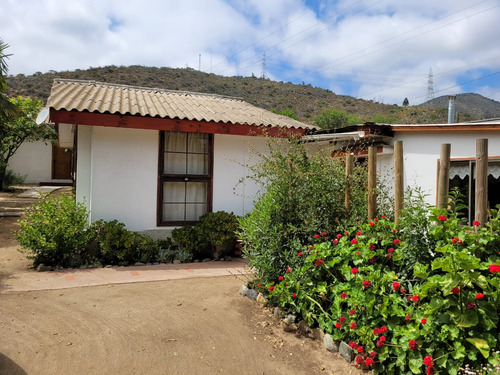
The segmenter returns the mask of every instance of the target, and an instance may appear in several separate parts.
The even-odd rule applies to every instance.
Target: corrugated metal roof
[[[142,116],[185,120],[213,122],[259,126],[275,126],[285,128],[308,129],[315,129],[315,127],[292,119],[254,106],[238,98],[234,98],[217,95],[121,85],[91,81],[55,79],[47,103],[47,107],[58,110]]]

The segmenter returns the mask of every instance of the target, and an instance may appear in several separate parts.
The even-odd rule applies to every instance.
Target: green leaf
[[[429,274],[428,270],[427,272],[428,266],[429,265],[425,265],[418,263],[417,263],[414,268],[413,272],[415,277],[420,278],[425,280],[428,278]]]
[[[486,341],[482,339],[478,338],[467,338],[466,341],[467,341],[476,347],[481,353],[484,357],[484,358],[488,358],[490,353],[490,347]]]
[[[472,310],[467,310],[463,313],[462,313],[457,309],[450,309],[450,316],[451,314],[453,320],[457,326],[464,328],[476,326],[477,325],[479,320],[476,311]]]
[[[413,374],[418,374],[422,373],[421,369],[423,364],[423,362],[422,358],[411,358],[409,362],[409,367]]]

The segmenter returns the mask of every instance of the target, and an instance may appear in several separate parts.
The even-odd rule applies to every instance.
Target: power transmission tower
[[[433,77],[432,69],[433,68],[430,68],[428,76],[427,84],[427,88],[426,101],[428,101],[434,99]]]
[[[266,55],[264,51],[262,58],[262,71],[261,78],[264,79],[266,78]]]

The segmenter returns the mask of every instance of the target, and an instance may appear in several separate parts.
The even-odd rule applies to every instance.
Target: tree
[[[314,118],[314,124],[318,126],[323,129],[334,129],[344,127],[350,125],[359,124],[363,121],[358,117],[354,115],[350,114],[348,115],[341,110],[333,109],[324,109],[318,116]]]
[[[297,115],[290,109],[287,108],[280,111],[272,108],[269,109],[269,110],[274,113],[289,117],[298,121],[299,121],[299,119]]]
[[[0,37],[0,118],[3,118],[7,116],[15,116],[17,113],[16,108],[9,100],[5,94],[7,87],[6,81],[5,77],[8,71],[8,67],[6,61],[10,55],[6,54],[5,51],[9,46],[8,44],[4,43]],[[2,137],[2,133],[1,122],[0,123],[0,138]]]
[[[404,98],[406,99],[404,99],[402,104],[404,108],[405,107],[408,107],[409,103],[409,101],[407,97]]]
[[[0,191],[7,188],[5,178],[7,168],[9,160],[16,152],[23,142],[32,142],[42,140],[47,142],[55,139],[56,134],[52,126],[46,125],[37,125],[35,121],[36,117],[43,105],[41,101],[27,98],[18,97],[9,100],[18,114],[15,116],[0,116],[0,128],[2,132],[0,139]]]

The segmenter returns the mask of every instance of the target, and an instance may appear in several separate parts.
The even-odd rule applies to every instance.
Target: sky
[[[400,106],[406,97],[411,105],[421,104],[434,93],[434,97],[472,92],[500,101],[500,0],[220,0],[0,0],[0,38],[10,46],[5,52],[11,55],[7,61],[10,75],[67,71],[112,65],[121,66],[139,65],[156,67],[189,68],[225,76],[256,76],[278,81],[306,84],[331,90],[338,94]]]

